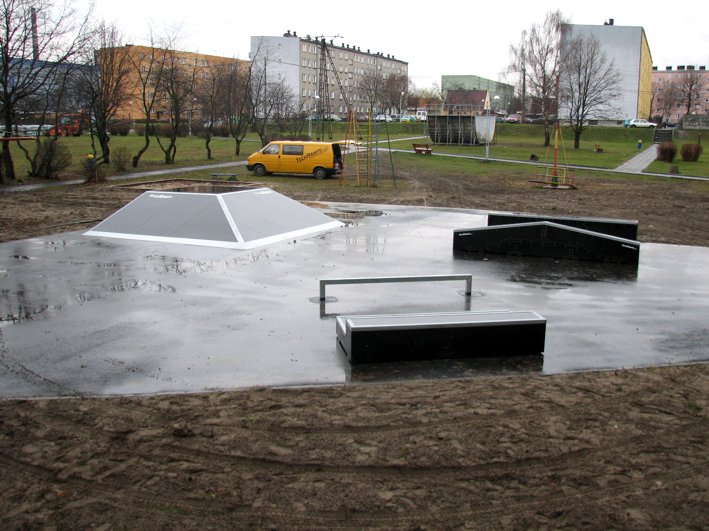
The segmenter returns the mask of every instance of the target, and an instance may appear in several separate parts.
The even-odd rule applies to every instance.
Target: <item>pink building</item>
[[[687,113],[687,106],[691,96],[689,114],[704,115],[709,115],[709,74],[704,66],[681,65],[676,67],[668,66],[663,70],[653,67],[652,80],[653,91],[652,116],[662,116],[665,122],[679,123]]]

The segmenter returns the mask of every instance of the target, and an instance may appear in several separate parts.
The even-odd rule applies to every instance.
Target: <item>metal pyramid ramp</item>
[[[250,249],[293,238],[304,237],[343,226],[340,222],[314,209],[267,188],[257,188],[218,194],[212,193],[157,191],[146,192],[84,234],[90,236],[164,242],[238,249]]]

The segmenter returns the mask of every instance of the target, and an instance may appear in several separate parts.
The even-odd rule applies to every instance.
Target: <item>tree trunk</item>
[[[581,132],[579,129],[574,129],[574,149],[578,149],[580,148],[580,144]]]
[[[145,125],[144,136],[144,141],[145,139],[144,145],[139,151],[132,159],[132,165],[135,169],[137,167],[140,159],[144,153],[148,150],[150,143],[150,130],[152,123],[148,120]]]
[[[212,160],[212,152],[211,147],[210,145],[212,136],[211,131],[211,127],[209,127],[206,132],[205,146],[207,153],[207,160]]]
[[[4,183],[6,178],[9,181],[13,181],[16,179],[13,160],[11,154],[9,141],[4,141],[2,148],[2,163],[0,166],[0,184]],[[5,136],[12,136],[12,129],[13,125],[12,116],[12,110],[11,106],[6,106],[4,110]]]
[[[102,163],[106,164],[110,164],[110,148],[109,146],[110,138],[105,132],[99,132],[98,135],[99,142],[101,149],[102,154],[101,157]]]

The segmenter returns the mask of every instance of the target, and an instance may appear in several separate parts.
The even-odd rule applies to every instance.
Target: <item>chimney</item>
[[[31,7],[31,17],[32,35],[33,57],[35,61],[39,61],[39,46],[38,39],[37,16],[37,12],[35,7]]]

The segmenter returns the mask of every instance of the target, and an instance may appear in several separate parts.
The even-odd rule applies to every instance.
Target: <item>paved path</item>
[[[655,144],[652,145],[632,158],[628,160],[616,168],[616,171],[627,173],[642,173],[646,167],[656,160],[657,152],[657,148]]]

